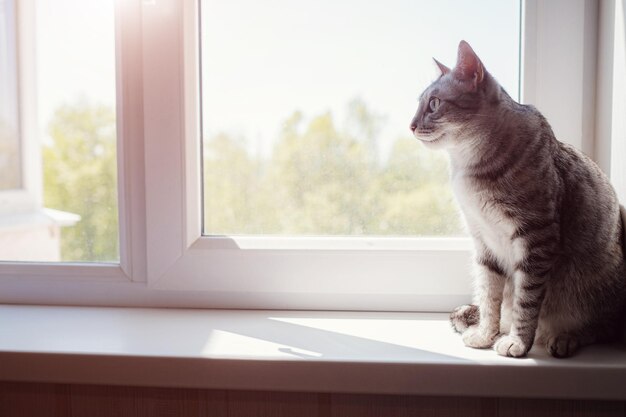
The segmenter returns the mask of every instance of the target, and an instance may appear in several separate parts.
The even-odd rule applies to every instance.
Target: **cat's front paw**
[[[502,356],[513,357],[517,358],[526,356],[527,353],[530,348],[530,344],[524,343],[520,338],[513,336],[509,335],[505,335],[496,341],[494,349],[498,354]]]
[[[454,309],[450,315],[450,322],[454,330],[459,333],[463,333],[471,326],[478,324],[479,320],[479,309],[477,305],[463,305]]]
[[[462,339],[466,346],[479,349],[483,349],[492,347],[496,338],[499,333],[492,331],[487,330],[489,329],[484,329],[479,326],[469,327],[463,334]]]

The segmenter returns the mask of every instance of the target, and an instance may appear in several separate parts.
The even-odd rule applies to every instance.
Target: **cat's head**
[[[410,128],[416,138],[429,147],[436,148],[445,148],[457,145],[473,135],[481,124],[481,118],[489,111],[488,107],[497,102],[500,88],[496,81],[488,74],[479,58],[467,42],[461,41],[458,48],[458,54],[456,66],[451,69],[435,60],[441,74],[439,78],[423,91],[419,99],[419,105],[416,113],[411,122]]]

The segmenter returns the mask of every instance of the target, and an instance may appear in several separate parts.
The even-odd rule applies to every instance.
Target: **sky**
[[[108,105],[114,108],[116,91],[115,76],[115,43],[114,0],[35,0],[36,8],[36,43],[38,110],[41,133],[45,139],[47,127],[56,109],[62,104],[75,104],[82,100],[92,103]]]
[[[223,132],[245,137],[251,153],[268,152],[284,120],[296,109],[310,117],[331,111],[339,125],[345,120],[344,108],[351,99],[360,98],[386,120],[381,138],[390,142],[408,132],[408,124],[416,109],[419,93],[438,76],[432,61],[432,56],[449,66],[454,66],[458,42],[463,38],[472,45],[487,68],[513,97],[517,97],[519,57],[519,0],[383,0],[315,0],[202,0],[202,55],[204,128],[207,135]],[[43,135],[55,109],[62,104],[83,100],[115,106],[114,0],[36,0],[39,115]]]
[[[247,138],[249,148],[267,154],[283,122],[296,109],[310,117],[331,111],[339,125],[345,120],[344,108],[352,98],[361,98],[375,112],[383,115],[386,122],[381,136],[383,149],[399,136],[409,134],[408,126],[417,106],[417,98],[423,89],[439,75],[431,58],[436,58],[451,67],[455,65],[458,42],[463,38],[471,44],[487,68],[514,98],[518,97],[519,63],[519,0],[443,1],[417,0],[318,0],[314,1],[278,0],[202,0],[202,58],[204,129],[208,135],[225,132]]]

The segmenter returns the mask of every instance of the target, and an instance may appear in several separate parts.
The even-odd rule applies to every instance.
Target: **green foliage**
[[[265,197],[277,200],[276,207],[280,214],[280,233],[299,234],[360,234],[369,219],[369,208],[363,201],[372,178],[368,162],[371,158],[368,154],[368,149],[361,143],[337,130],[330,114],[324,114],[313,119],[302,133],[298,135],[298,126],[291,126],[281,135],[269,164],[267,180],[274,188],[274,193]]]
[[[384,222],[380,232],[395,235],[458,235],[462,233],[459,217],[449,184],[447,162],[441,153],[434,152],[426,149],[413,138],[399,138],[394,143],[389,159],[380,176],[381,186],[385,209],[383,216]]]
[[[62,229],[61,249],[62,259],[66,261],[115,261],[119,259],[118,235],[115,114],[111,108],[82,103],[69,106],[63,106],[57,110],[49,127],[49,132],[52,142],[43,148],[44,194],[44,206],[81,215],[81,219],[75,226]]]
[[[286,122],[269,158],[253,157],[247,153],[242,142],[223,133],[205,142],[205,231],[210,234],[354,235],[458,235],[462,231],[448,182],[447,163],[441,154],[426,150],[412,138],[398,138],[394,143],[389,156],[384,163],[379,162],[377,136],[382,118],[374,114],[358,99],[348,106],[349,122],[347,129],[338,129],[330,113],[315,117],[303,127],[303,116],[296,112]]]
[[[265,157],[253,157],[247,150],[243,139],[220,133],[204,143],[204,196],[205,232],[212,234],[347,235],[452,235],[462,233],[448,181],[447,163],[442,155],[425,149],[412,137],[402,137],[395,140],[385,161],[380,160],[378,136],[383,118],[370,111],[362,101],[356,100],[349,104],[347,127],[339,128],[330,113],[319,115],[305,124],[303,114],[296,112],[287,119],[270,155]],[[119,257],[118,239],[115,114],[111,108],[79,103],[59,108],[49,128],[51,142],[43,147],[44,203],[46,207],[79,214],[82,218],[75,226],[62,229],[62,258],[66,261],[116,261]]]
[[[204,181],[205,223],[211,226],[210,230],[216,231],[227,230],[236,230],[240,224],[246,224],[250,233],[262,233],[264,229],[268,227],[267,222],[271,220],[270,207],[263,207],[264,201],[258,197],[263,185],[259,181],[259,164],[250,158],[243,143],[224,135],[218,135],[206,144],[204,151],[205,169]],[[258,216],[259,212],[267,213],[263,216]]]

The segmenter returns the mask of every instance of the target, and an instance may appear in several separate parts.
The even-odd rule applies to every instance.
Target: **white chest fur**
[[[494,200],[488,190],[478,190],[474,188],[469,180],[460,173],[454,176],[452,183],[454,192],[465,219],[472,235],[478,237],[500,262],[501,266],[505,268],[507,273],[512,274],[516,264],[524,257],[524,247],[521,239],[511,239],[517,227],[514,222],[505,214]]]

